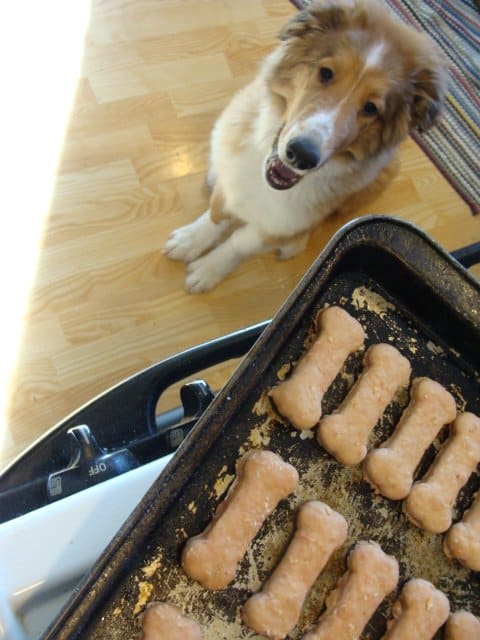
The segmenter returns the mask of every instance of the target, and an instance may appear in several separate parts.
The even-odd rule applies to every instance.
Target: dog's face
[[[277,99],[283,122],[270,156],[266,162],[266,179],[274,189],[287,189],[295,185],[305,174],[319,169],[333,157],[360,161],[399,144],[413,128],[428,129],[437,119],[445,93],[446,73],[442,56],[427,37],[398,22],[381,6],[367,0],[316,0],[309,8],[292,18],[280,35],[283,43],[269,72],[269,87]]]

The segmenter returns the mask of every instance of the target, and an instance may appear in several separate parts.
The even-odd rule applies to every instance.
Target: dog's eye
[[[321,67],[319,71],[319,77],[321,82],[325,84],[329,82],[333,79],[334,75],[334,72],[328,67]]]
[[[363,108],[363,112],[365,115],[372,116],[376,115],[378,112],[377,106],[372,102],[366,102]]]

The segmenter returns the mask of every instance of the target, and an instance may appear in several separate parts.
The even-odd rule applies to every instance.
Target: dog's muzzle
[[[273,154],[267,161],[265,177],[269,185],[275,189],[280,190],[285,190],[290,188],[297,184],[303,176],[298,174],[281,161],[277,154]]]
[[[278,190],[285,190],[291,188],[300,181],[304,174],[303,172],[308,172],[319,167],[321,163],[321,155],[320,150],[315,142],[306,137],[295,137],[287,143],[285,152],[287,164],[280,159],[277,148],[279,139],[283,126],[279,131],[273,146],[272,152],[266,163],[266,179],[270,186]]]

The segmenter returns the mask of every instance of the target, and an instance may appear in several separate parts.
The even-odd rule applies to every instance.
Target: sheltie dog
[[[314,0],[310,6],[290,19],[279,35],[281,43],[264,61],[252,82],[235,95],[216,122],[211,137],[211,159],[207,182],[211,190],[209,208],[192,223],[173,231],[165,246],[165,252],[170,258],[188,263],[186,289],[194,294],[214,287],[242,261],[254,255],[274,250],[284,259],[294,256],[306,246],[310,231],[331,213],[372,198],[390,181],[398,144],[414,129],[422,131],[433,125],[440,112],[445,93],[447,75],[445,59],[429,37],[400,22],[377,0]]]

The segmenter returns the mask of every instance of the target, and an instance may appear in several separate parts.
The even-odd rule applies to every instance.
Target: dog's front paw
[[[173,231],[165,244],[163,252],[170,258],[174,260],[183,261],[187,263],[198,258],[205,249],[205,243],[201,242],[201,237],[195,229],[195,224],[191,224],[179,228]]]
[[[185,285],[187,290],[191,293],[201,293],[209,291],[215,287],[223,278],[225,274],[218,269],[218,265],[211,258],[209,254],[192,262],[188,266],[188,274]]]

